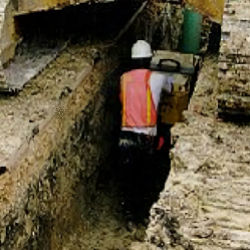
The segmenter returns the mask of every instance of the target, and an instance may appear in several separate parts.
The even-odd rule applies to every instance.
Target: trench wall
[[[224,17],[222,28],[222,37],[219,64],[219,78],[220,80],[218,100],[218,111],[220,114],[228,116],[232,118],[236,115],[247,115],[249,118],[250,110],[250,77],[249,73],[250,65],[250,59],[249,61],[250,52],[249,48],[250,42],[249,31],[250,33],[250,21],[249,19],[250,13],[249,9],[250,5],[249,1],[240,0],[242,1],[226,1]]]
[[[124,43],[117,48],[109,49],[103,42],[96,46],[92,45],[79,52],[65,54],[70,61],[65,61],[68,65],[58,65],[61,67],[58,79],[54,79],[54,72],[50,73],[51,64],[45,72],[48,82],[40,76],[34,86],[27,86],[20,94],[24,98],[12,100],[13,104],[9,103],[16,110],[20,105],[25,107],[37,96],[44,95],[50,87],[56,94],[40,105],[45,105],[47,110],[51,109],[51,114],[42,125],[39,125],[39,130],[33,130],[33,135],[23,142],[17,153],[9,157],[10,161],[6,163],[8,171],[0,177],[0,249],[63,249],[62,240],[70,232],[74,230],[75,221],[79,221],[79,216],[85,213],[91,200],[92,195],[95,191],[95,182],[101,167],[107,166],[110,154],[115,152],[113,146],[117,145],[116,138],[119,131],[120,111],[118,96],[117,82],[109,78],[119,65],[118,54],[125,53],[124,61],[129,60],[130,44]],[[71,74],[78,74],[79,65],[71,66],[71,61],[76,64],[80,57],[84,62],[79,63],[85,67],[80,81],[71,82]],[[93,67],[92,48],[97,49],[101,56],[101,61]],[[131,33],[125,42],[131,43],[135,41],[134,35],[137,27],[133,27],[129,30]],[[68,80],[64,83],[60,82],[65,73]],[[56,84],[62,93],[58,94],[56,90]],[[24,102],[25,94],[28,94],[28,99]],[[56,61],[60,62],[60,56]],[[67,66],[69,71],[67,76]]]
[[[106,72],[112,72],[116,62],[113,57],[113,61],[109,60],[103,62],[83,79],[69,96],[63,99],[50,119],[41,127],[39,132],[32,140],[28,146],[20,149],[14,160],[8,166],[10,170],[0,178],[1,186],[0,239],[0,249],[63,249],[60,244],[62,237],[74,228],[74,221],[79,219],[91,198],[91,192],[94,191],[96,177],[100,167],[103,167],[115,141],[115,127],[118,119],[112,115],[111,108],[118,107],[115,103],[111,103],[106,100],[116,100],[116,88],[111,86],[110,82],[106,80],[107,76]]]

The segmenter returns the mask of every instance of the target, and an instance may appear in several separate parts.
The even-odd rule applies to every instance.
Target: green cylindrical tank
[[[185,9],[184,12],[184,20],[182,37],[180,45],[180,51],[184,53],[190,53],[195,54],[199,53],[200,49],[201,38],[202,22],[202,15],[191,9]]]

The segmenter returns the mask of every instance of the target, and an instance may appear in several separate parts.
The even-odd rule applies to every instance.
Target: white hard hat
[[[132,47],[132,55],[131,55],[133,59],[140,58],[148,58],[152,57],[152,52],[150,44],[144,40],[138,40]]]

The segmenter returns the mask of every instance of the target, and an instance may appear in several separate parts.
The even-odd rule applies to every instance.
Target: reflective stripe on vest
[[[122,113],[122,126],[127,127],[146,127],[155,126],[157,122],[157,113],[155,109],[155,105],[153,100],[150,86],[149,82],[151,74],[150,70],[141,69],[137,69],[139,70],[134,70],[124,74],[121,79],[121,91]]]

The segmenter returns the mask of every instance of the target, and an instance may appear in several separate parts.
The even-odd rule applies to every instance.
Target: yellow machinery
[[[186,0],[184,1],[192,6],[193,6],[202,14],[209,17],[214,21],[220,23],[222,22],[223,15],[224,9],[224,4],[225,0]]]
[[[174,89],[172,94],[170,95],[164,95],[160,108],[161,123],[169,125],[173,125],[174,123],[179,122],[183,120],[182,112],[188,108],[189,96],[189,90],[190,88],[189,84],[190,80],[190,76],[187,76],[179,74],[173,74],[174,82]]]
[[[163,93],[163,95],[161,99],[161,103],[159,109],[161,123],[168,125],[173,125],[174,123],[182,121],[182,112],[188,108],[188,105],[192,80],[195,73],[195,66],[197,62],[196,57],[192,54],[184,54],[177,52],[173,52],[164,50],[160,50],[155,52],[151,65],[151,69],[162,71],[169,75],[173,77],[174,89],[172,94]]]

